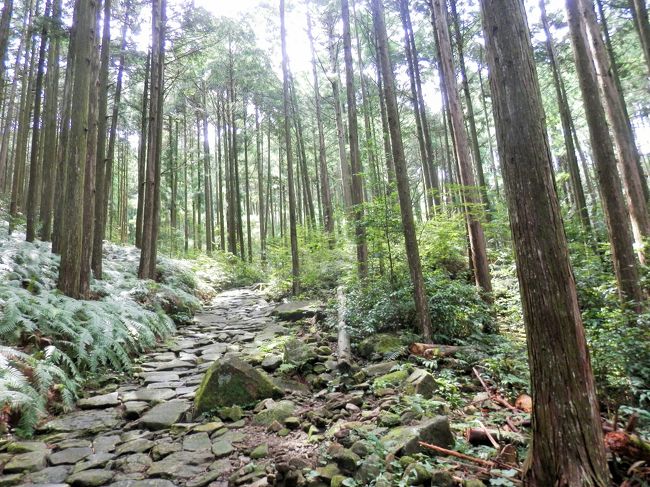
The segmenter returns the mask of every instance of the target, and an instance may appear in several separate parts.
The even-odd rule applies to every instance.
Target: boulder
[[[315,361],[318,357],[316,352],[312,344],[309,344],[295,338],[292,338],[285,343],[284,350],[284,362],[292,364],[298,367],[301,367],[310,362]]]
[[[267,354],[264,358],[261,363],[262,368],[267,371],[271,372],[277,369],[282,364],[283,360],[282,356],[273,354]]]
[[[437,388],[437,384],[432,374],[423,369],[415,369],[407,379],[404,385],[404,391],[408,394],[420,394],[426,399],[432,398]]]
[[[74,487],[92,487],[104,485],[110,481],[114,476],[115,472],[107,470],[97,469],[90,469],[72,475],[67,478],[66,482]]]
[[[211,411],[217,408],[236,405],[245,406],[266,398],[280,396],[281,392],[274,384],[267,374],[256,369],[236,356],[227,356],[215,362],[206,372],[194,399],[194,410],[197,415]]]
[[[386,362],[382,362],[370,365],[362,369],[363,373],[368,377],[374,377],[387,374],[395,367],[399,365],[399,362],[395,361],[390,361]]]
[[[310,318],[315,316],[322,317],[323,313],[323,304],[317,301],[295,301],[281,304],[276,307],[272,314],[282,321],[297,321],[301,319]]]
[[[22,453],[14,456],[4,467],[4,474],[26,472],[33,472],[45,468],[46,464],[47,450],[37,450],[37,451]]]
[[[411,426],[402,426],[394,428],[381,437],[381,441],[384,447],[389,453],[393,453],[399,455],[410,455],[422,450],[419,443],[421,441],[445,448],[449,448],[453,446],[455,440],[450,428],[449,422],[447,416],[437,416],[419,424]]]
[[[399,351],[404,345],[398,336],[391,334],[384,333],[370,336],[361,341],[358,345],[358,354],[364,358],[370,358],[373,354],[384,355],[393,352]]]

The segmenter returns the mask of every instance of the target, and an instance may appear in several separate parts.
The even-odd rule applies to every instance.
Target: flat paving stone
[[[183,400],[172,400],[155,406],[144,415],[141,419],[142,424],[146,427],[152,430],[158,430],[168,428],[173,424],[178,422],[183,414],[190,409],[190,402]]]
[[[117,391],[112,393],[106,394],[82,399],[77,402],[78,407],[82,409],[86,409],[103,408],[115,406],[119,405],[119,399]]]
[[[46,450],[42,450],[38,451],[30,452],[15,455],[4,467],[3,473],[10,474],[24,472],[33,472],[45,468],[47,452]]]
[[[74,448],[69,448],[61,450],[51,454],[48,459],[49,463],[55,466],[65,464],[76,464],[93,453],[92,449],[88,447],[78,447]]]
[[[55,484],[64,483],[66,479],[70,474],[73,467],[69,465],[59,465],[61,466],[48,467],[36,472],[31,473],[24,477],[22,481],[27,484]]]
[[[212,443],[207,432],[200,432],[199,433],[191,434],[184,437],[182,445],[183,450],[189,451],[210,450],[212,446]]]
[[[174,390],[168,389],[148,389],[144,388],[124,393],[122,400],[125,402],[132,401],[142,401],[156,403],[164,402],[173,398],[177,395]]]
[[[77,411],[53,420],[40,427],[38,431],[62,432],[82,431],[86,433],[97,433],[106,430],[115,428],[120,424],[121,420],[119,411],[115,409],[102,409],[100,410]]]
[[[73,474],[66,479],[67,484],[68,482],[73,487],[96,487],[101,486],[109,482],[114,476],[116,472],[100,469],[91,469]]]

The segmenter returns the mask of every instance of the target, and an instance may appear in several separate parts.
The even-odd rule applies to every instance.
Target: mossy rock
[[[229,356],[216,361],[206,372],[196,395],[194,403],[195,414],[201,414],[222,407],[235,406],[247,406],[263,399],[281,396],[282,392],[275,385],[267,374],[253,367],[236,356]]]
[[[280,423],[284,422],[285,419],[294,416],[296,407],[294,403],[288,400],[284,400],[277,402],[275,402],[267,406],[267,409],[260,411],[255,417],[255,423],[268,426],[276,421]]]
[[[388,433],[381,437],[382,446],[390,453],[401,455],[411,455],[421,451],[419,443],[421,441],[445,448],[450,448],[455,442],[454,436],[451,430],[447,416],[437,416],[417,425],[411,426],[402,426],[391,429]]]
[[[386,374],[376,378],[373,382],[373,387],[376,389],[381,389],[389,387],[400,387],[404,385],[411,373],[410,367],[405,367],[405,368]]]
[[[384,334],[376,334],[362,340],[357,346],[358,354],[365,358],[370,358],[373,354],[384,355],[400,350],[404,345],[400,337],[392,334],[382,333]]]
[[[304,341],[293,338],[285,342],[283,359],[285,363],[291,364],[300,368],[311,362],[315,361],[318,357],[313,345],[305,343]]]

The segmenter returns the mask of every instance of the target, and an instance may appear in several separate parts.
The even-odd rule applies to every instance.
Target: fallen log
[[[353,362],[352,357],[350,338],[345,321],[346,297],[342,287],[337,288],[338,312],[338,350],[337,348],[338,365],[339,369],[348,371],[351,367]]]
[[[448,357],[452,356],[461,351],[471,350],[473,347],[461,346],[456,346],[436,344],[415,343],[409,345],[408,349],[411,354],[422,357],[427,359]]]
[[[465,431],[465,437],[468,442],[474,446],[483,445],[494,446],[490,438],[490,436],[498,442],[501,443],[510,443],[522,446],[528,445],[528,439],[523,435],[518,433],[501,430],[482,428],[467,428]]]

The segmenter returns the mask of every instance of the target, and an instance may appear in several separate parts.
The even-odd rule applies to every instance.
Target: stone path
[[[226,486],[232,473],[250,463],[250,432],[246,432],[247,421],[240,418],[225,424],[217,418],[200,422],[192,417],[193,398],[206,369],[216,360],[230,352],[255,354],[264,343],[276,336],[286,334],[287,330],[270,316],[274,308],[252,290],[233,290],[221,294],[196,319],[195,323],[180,329],[173,339],[144,356],[132,382],[113,386],[99,394],[80,400],[76,411],[56,418],[41,426],[34,440],[9,443],[0,454],[0,466],[4,465],[0,485],[57,485],[90,486],[110,485],[115,487]],[[236,482],[240,485],[267,485],[263,466],[238,475],[249,478]],[[259,437],[253,439],[253,446],[259,446]],[[263,457],[265,452],[260,450],[255,455]]]

